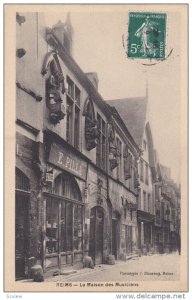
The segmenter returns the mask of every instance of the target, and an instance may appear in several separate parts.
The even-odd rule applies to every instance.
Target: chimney
[[[98,86],[99,80],[96,72],[88,72],[90,73],[86,73],[86,74],[88,78],[96,89],[97,90],[98,90]]]
[[[59,20],[57,24],[52,27],[52,30],[54,34],[59,41],[64,47],[67,52],[72,55],[73,51],[73,33],[74,31],[72,26],[70,17],[70,13],[68,13],[66,20],[66,22],[64,23]]]

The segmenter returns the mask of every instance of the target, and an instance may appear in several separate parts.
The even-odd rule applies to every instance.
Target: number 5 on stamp
[[[131,12],[129,14],[128,37],[128,52],[127,50],[128,57],[132,58],[147,59],[147,58],[152,59],[159,59],[161,60],[165,58],[166,26],[166,13],[147,13]]]

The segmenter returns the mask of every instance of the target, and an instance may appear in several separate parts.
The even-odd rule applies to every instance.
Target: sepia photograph
[[[188,110],[188,4],[142,4],[37,5],[6,5],[4,7],[5,35],[5,198],[4,290],[9,292],[40,291],[68,292],[73,291],[139,291],[182,292],[188,290]]]

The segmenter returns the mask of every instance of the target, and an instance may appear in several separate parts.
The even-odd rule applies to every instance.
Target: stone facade
[[[65,23],[59,22],[52,28],[47,28],[40,13],[26,13],[16,18],[17,49],[16,70],[16,198],[16,278],[31,277],[31,269],[34,264],[41,264],[45,276],[62,273],[64,268],[81,268],[84,261],[91,261],[91,265],[114,262],[114,258],[125,260],[127,256],[136,253],[145,239],[141,234],[143,229],[138,226],[138,222],[143,221],[138,214],[138,210],[143,210],[149,215],[153,217],[155,213],[152,193],[151,170],[152,165],[149,159],[150,153],[144,150],[143,158],[148,164],[148,183],[142,181],[138,168],[138,163],[141,159],[141,149],[131,135],[120,114],[102,98],[98,91],[98,78],[96,73],[85,74],[72,57],[73,47],[73,30],[69,15]],[[143,191],[143,183],[148,187],[147,191],[151,196],[151,201],[147,211],[144,207],[144,199],[139,199],[139,189]],[[152,238],[150,235],[150,246]]]

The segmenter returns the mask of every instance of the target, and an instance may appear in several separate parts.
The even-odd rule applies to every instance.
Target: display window
[[[52,193],[49,193],[46,198],[46,256],[58,254],[64,255],[70,253],[70,263],[73,264],[73,258],[75,253],[79,253],[83,251],[83,218],[84,206],[81,198],[81,194],[78,185],[74,178],[69,176],[65,174],[60,174],[55,180],[52,189]]]

